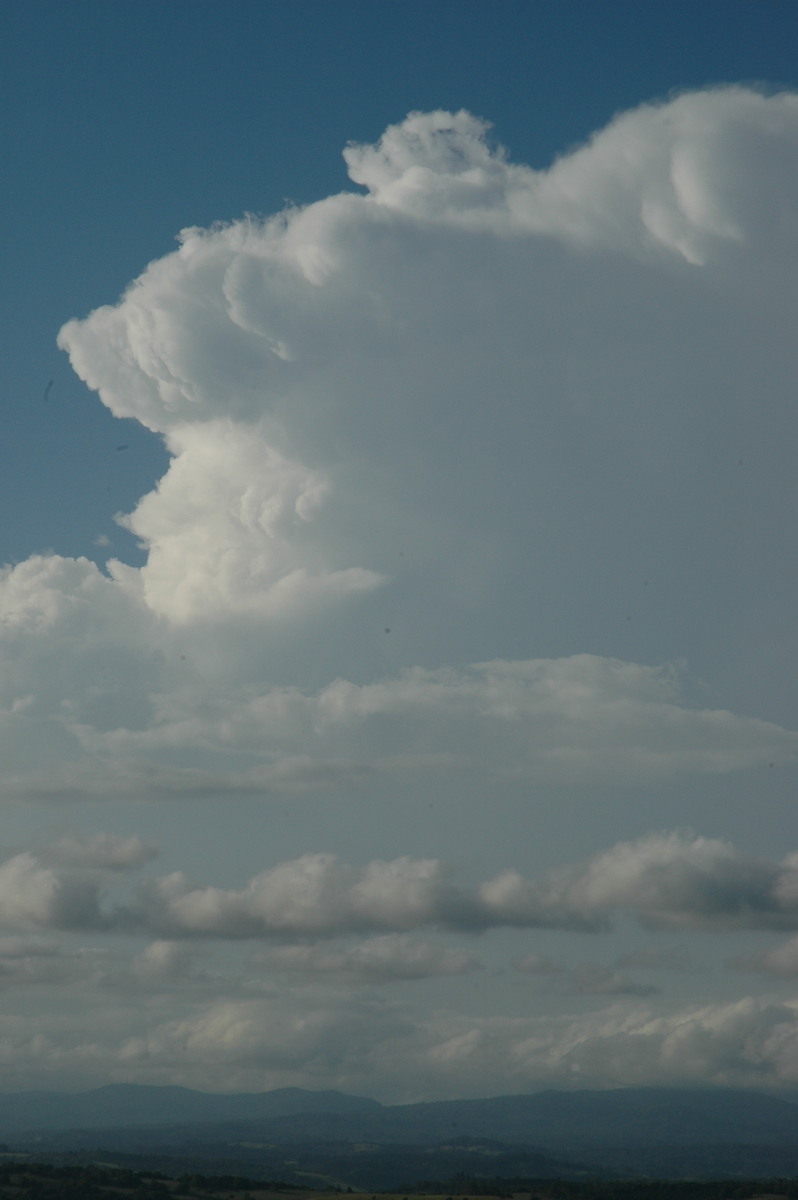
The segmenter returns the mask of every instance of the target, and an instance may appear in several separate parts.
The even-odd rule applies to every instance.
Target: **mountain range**
[[[116,1084],[81,1093],[29,1092],[0,1094],[0,1136],[12,1152],[63,1154],[102,1148],[102,1152],[238,1165],[254,1177],[358,1188],[408,1186],[419,1179],[445,1179],[457,1174],[483,1178],[576,1178],[608,1176],[709,1177],[798,1175],[798,1103],[789,1098],[733,1089],[627,1089],[540,1093],[386,1106],[366,1097],[290,1088],[261,1093],[211,1094],[181,1088]]]

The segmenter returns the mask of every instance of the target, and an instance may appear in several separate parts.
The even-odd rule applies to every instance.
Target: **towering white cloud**
[[[666,536],[656,508],[674,490],[668,447],[694,435],[694,406],[712,413],[717,395],[733,428],[748,397],[738,341],[752,313],[745,283],[763,252],[773,268],[773,288],[759,302],[783,312],[796,189],[793,168],[798,109],[793,95],[769,97],[734,88],[691,95],[626,114],[545,173],[515,165],[487,141],[485,125],[466,114],[413,114],[373,148],[349,147],[349,171],[370,193],[339,195],[269,220],[184,232],[180,250],[152,264],[119,303],[63,327],[60,340],[78,373],[117,415],[133,417],[165,436],[174,461],[162,483],[126,520],[150,551],[136,577],[150,610],[176,623],[246,613],[282,616],[433,569],[447,550],[435,621],[464,587],[481,595],[526,552],[540,557],[552,532],[567,559],[584,539],[585,506],[601,507],[618,534],[631,524],[616,488],[625,476],[633,484],[652,539]],[[697,467],[716,474],[720,466],[704,439],[690,450]],[[600,460],[585,457],[595,437],[602,438]],[[691,485],[690,463],[682,459],[676,473]],[[615,541],[610,528],[600,538],[609,553]],[[113,568],[132,588],[133,574]],[[707,396],[707,369],[716,375]]]
[[[759,714],[726,659],[791,654],[793,587],[794,421],[798,98],[732,87],[693,93],[627,113],[543,171],[513,163],[482,121],[465,112],[412,114],[373,145],[345,150],[354,190],[272,216],[182,232],[179,248],[149,266],[117,302],[64,326],[59,339],[78,374],[116,416],[135,419],[164,440],[171,462],[161,481],[119,520],[142,544],[142,566],[37,554],[0,576],[0,790],[6,798],[126,801],[172,797],[221,804],[307,795],[334,808],[356,783],[370,816],[439,796],[466,832],[475,813],[519,852],[514,862],[482,843],[458,863],[443,822],[419,820],[412,854],[377,842],[377,821],[353,823],[351,854],[335,856],[322,841],[272,853],[231,881],[191,870],[193,828],[186,831],[180,859],[127,884],[155,855],[154,843],[128,834],[62,835],[0,864],[0,974],[40,1003],[60,979],[72,1006],[40,1044],[30,1025],[0,1022],[4,1063],[61,1062],[66,1070],[207,1083],[222,1069],[228,1086],[288,1082],[368,1088],[379,1072],[397,1095],[416,1085],[444,1093],[574,1082],[794,1082],[795,1006],[788,995],[682,1007],[625,972],[646,963],[615,946],[614,966],[564,965],[531,938],[617,930],[627,917],[653,931],[749,936],[798,926],[798,869],[779,843],[755,855],[719,837],[641,833],[657,798],[705,778],[693,819],[719,830],[716,777],[758,796],[796,765],[798,738],[784,688],[770,687]],[[512,946],[517,987],[549,972],[553,989],[613,1007],[581,1017],[549,1018],[422,1016],[375,996],[379,986],[428,988],[490,960],[461,945],[475,934]],[[794,943],[765,950],[753,942],[726,955],[783,986],[796,973]],[[567,827],[568,852],[546,851],[555,808]],[[157,997],[147,1029],[125,992]],[[97,1009],[83,1012],[75,990],[82,967]],[[115,951],[86,949],[96,933],[119,939]],[[210,963],[222,941],[229,972]]]
[[[695,264],[704,263],[723,242],[743,242],[753,221],[772,208],[784,213],[784,193],[795,195],[798,103],[794,95],[765,96],[744,88],[726,88],[680,96],[668,104],[646,106],[619,116],[584,147],[563,157],[545,172],[510,163],[504,151],[486,140],[490,125],[464,112],[414,113],[400,125],[390,127],[376,146],[350,146],[345,155],[352,179],[366,186],[378,205],[427,221],[506,235],[540,234],[639,254],[668,252]],[[745,158],[746,149],[756,147],[761,169],[777,175],[779,197],[765,197]]]

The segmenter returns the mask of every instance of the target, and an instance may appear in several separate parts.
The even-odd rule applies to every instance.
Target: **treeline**
[[[32,1163],[25,1161],[10,1161],[0,1164],[0,1196],[15,1196],[29,1200],[108,1200],[111,1190],[134,1197],[138,1200],[165,1200],[173,1194],[164,1177],[124,1170],[87,1165],[61,1167],[46,1163]]]
[[[420,1182],[402,1190],[409,1196],[414,1194],[442,1196],[447,1200],[463,1197],[491,1196],[506,1200],[512,1197],[530,1197],[534,1200],[752,1200],[756,1197],[786,1197],[791,1200],[798,1197],[798,1178],[777,1178],[734,1180],[661,1180],[639,1179],[571,1181],[563,1180],[519,1178],[484,1178],[459,1175],[447,1181],[433,1180]]]
[[[113,1197],[117,1200],[207,1200],[236,1193],[254,1194],[272,1191],[301,1191],[295,1186],[285,1185],[278,1181],[259,1181],[245,1176],[188,1174],[175,1178],[156,1171],[136,1171],[128,1169],[87,1164],[60,1166],[48,1163],[19,1160],[0,1163],[0,1197],[14,1197],[18,1200],[109,1200]]]
[[[184,1174],[175,1177],[156,1171],[141,1171],[95,1164],[62,1165],[26,1160],[0,1162],[0,1200],[129,1200],[230,1200],[232,1196],[252,1200],[269,1192],[318,1193],[325,1190],[340,1197],[342,1188],[309,1189],[237,1175]],[[575,1181],[527,1178],[486,1178],[458,1175],[446,1181],[428,1180],[389,1193],[398,1200],[431,1195],[449,1200],[494,1196],[502,1200],[654,1200],[772,1200],[778,1197],[798,1200],[798,1178],[775,1178],[736,1180],[662,1180],[636,1179]],[[378,1200],[379,1190],[371,1198]]]

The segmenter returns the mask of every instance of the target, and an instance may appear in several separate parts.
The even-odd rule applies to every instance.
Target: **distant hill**
[[[631,1143],[649,1145],[720,1143],[798,1143],[798,1105],[783,1099],[743,1090],[643,1088],[602,1091],[546,1092],[481,1100],[455,1101],[412,1105],[354,1114],[354,1121],[379,1125],[387,1118],[399,1138],[404,1132],[426,1130],[430,1141],[447,1132],[536,1144],[547,1148]],[[301,1122],[302,1118],[290,1117],[286,1124]]]
[[[256,1121],[263,1136],[281,1144],[314,1141],[359,1142],[437,1143],[457,1137],[485,1138],[570,1152],[573,1148],[615,1145],[666,1146],[670,1145],[731,1144],[798,1145],[798,1105],[784,1099],[748,1091],[725,1089],[620,1089],[608,1091],[545,1092],[480,1099],[383,1106],[374,1101],[335,1093],[315,1093],[292,1089],[249,1096],[217,1096],[174,1089],[119,1087],[59,1099],[57,1120],[39,1121],[39,1129],[146,1125],[163,1127],[225,1122],[228,1134],[245,1133],[248,1122]],[[88,1121],[87,1114],[103,1105],[101,1121]],[[0,1132],[4,1124],[0,1107]]]
[[[260,1120],[313,1112],[340,1114],[381,1108],[377,1101],[332,1091],[311,1091],[298,1088],[284,1088],[261,1093],[218,1094],[201,1092],[180,1087],[113,1084],[77,1094],[40,1091],[0,1093],[0,1141],[20,1132],[60,1130],[84,1128],[101,1129],[123,1126],[154,1126],[234,1120]]]
[[[370,1188],[408,1186],[419,1178],[443,1178],[460,1173],[483,1177],[579,1178],[589,1174],[643,1175],[678,1178],[798,1175],[798,1103],[761,1093],[727,1089],[621,1089],[609,1091],[546,1092],[475,1100],[384,1106],[373,1100],[339,1093],[283,1089],[266,1093],[221,1095],[195,1092],[188,1089],[115,1085],[76,1095],[36,1092],[0,1095],[0,1138],[15,1149],[69,1153],[93,1147],[125,1154],[240,1162],[246,1171],[301,1181]]]

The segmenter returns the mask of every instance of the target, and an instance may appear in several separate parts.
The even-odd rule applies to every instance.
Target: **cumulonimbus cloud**
[[[628,112],[545,172],[512,163],[481,121],[466,113],[412,114],[372,147],[350,146],[345,154],[352,178],[367,194],[345,193],[270,218],[184,231],[179,249],[151,264],[119,302],[65,325],[59,338],[77,372],[116,415],[135,419],[164,439],[172,459],[163,480],[121,519],[147,552],[143,567],[39,555],[5,571],[0,582],[0,735],[7,793],[41,797],[300,790],[401,768],[458,769],[553,783],[650,782],[681,772],[720,772],[795,760],[798,734],[767,722],[685,702],[675,670],[582,653],[556,658],[496,657],[496,628],[556,622],[568,596],[589,595],[579,639],[608,563],[648,553],[667,575],[673,531],[691,512],[672,509],[714,485],[717,454],[693,436],[720,395],[730,430],[739,427],[750,400],[739,355],[751,318],[746,279],[767,260],[773,287],[757,292],[779,330],[792,284],[784,249],[797,209],[793,150],[798,138],[798,100],[727,87]],[[773,405],[793,377],[792,340],[766,363]],[[692,565],[699,574],[728,538],[710,522]],[[650,447],[688,445],[677,486]],[[463,628],[462,641],[439,653],[440,631]],[[677,546],[675,561],[687,592],[691,565]],[[718,376],[708,395],[704,351]],[[672,347],[690,336],[690,352],[675,356]],[[746,152],[756,145],[759,176]]]
[[[142,569],[109,564],[120,585],[139,592],[151,611],[179,625],[224,615],[287,619],[379,588],[400,565],[393,547],[399,529],[409,562],[429,569],[448,545],[455,589],[476,571],[463,530],[490,560],[490,531],[475,514],[493,514],[492,530],[507,537],[519,508],[533,515],[556,492],[563,447],[550,439],[561,418],[582,423],[587,403],[616,429],[617,404],[638,403],[641,389],[658,398],[661,421],[675,417],[687,384],[669,351],[673,334],[660,321],[643,333],[651,381],[638,380],[623,323],[607,325],[607,305],[641,288],[641,270],[694,298],[697,264],[729,263],[764,228],[783,233],[794,204],[798,99],[731,88],[686,95],[623,115],[585,145],[540,173],[510,162],[503,149],[488,142],[486,124],[465,113],[412,114],[373,147],[349,146],[346,156],[352,178],[369,193],[338,195],[269,219],[184,231],[179,250],[151,264],[119,302],[64,326],[59,338],[77,372],[116,415],[134,418],[164,436],[174,459],[163,481],[124,521],[149,550]],[[606,254],[629,279],[598,301],[602,320],[582,311],[608,269]],[[485,467],[501,464],[514,484],[503,499]],[[630,378],[605,387],[596,382],[615,369],[619,350]],[[574,338],[551,315],[564,309],[585,326]],[[770,181],[766,190],[748,162],[751,146]],[[499,452],[486,464],[487,434]]]
[[[710,627],[758,649],[751,613],[771,602],[773,559],[794,557],[779,533],[793,485],[798,127],[798,97],[725,87],[637,108],[541,172],[515,163],[470,113],[413,114],[372,145],[345,152],[355,191],[273,216],[183,232],[177,251],[152,263],[118,301],[64,327],[59,338],[77,373],[116,416],[134,419],[163,439],[171,459],[163,479],[119,521],[141,543],[143,566],[36,554],[0,576],[0,742],[3,795],[50,799],[263,796],[364,784],[377,805],[395,780],[435,771],[450,796],[465,777],[481,797],[515,789],[617,787],[795,763],[798,734],[776,723],[736,714],[697,689],[685,667],[649,665],[692,654]],[[534,875],[522,863],[466,882],[434,855],[347,863],[323,853],[271,864],[237,887],[198,880],[181,871],[126,883],[154,852],[146,841],[105,834],[15,854],[0,866],[0,924],[6,929],[5,980],[75,980],[83,961],[45,939],[98,933],[150,939],[133,963],[107,964],[90,977],[119,1003],[51,1021],[45,1038],[31,1021],[0,1020],[3,1061],[207,1084],[222,1066],[229,1086],[352,1086],[384,1075],[394,1088],[472,1091],[574,1083],[792,1083],[798,1078],[794,1005],[752,1000],[658,1014],[620,967],[560,972],[562,986],[615,999],[604,1013],[542,1020],[445,1014],[423,1021],[354,987],[463,972],[477,963],[440,935],[545,929],[601,933],[626,915],[655,930],[789,930],[798,929],[797,859],[761,859],[719,839],[658,833]],[[230,983],[202,979],[191,956],[235,939],[266,968]],[[785,979],[794,973],[793,942],[738,963]],[[122,993],[159,988],[158,1017],[146,1026]],[[528,973],[554,968],[541,954],[525,960]],[[744,458],[761,464],[753,482],[739,468]]]

